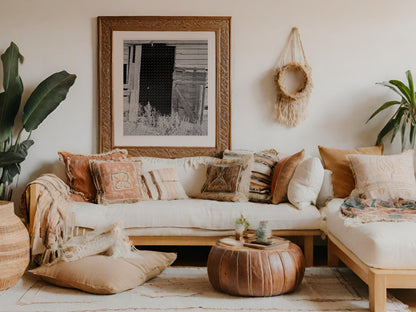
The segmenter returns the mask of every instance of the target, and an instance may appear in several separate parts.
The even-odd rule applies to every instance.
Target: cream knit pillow
[[[288,187],[288,193],[287,193],[289,202],[295,206],[300,209],[310,204],[316,204],[316,201],[321,188],[324,176],[324,169],[319,159],[315,157],[309,158],[300,163],[296,169],[291,180],[290,181]]]
[[[378,199],[385,200],[398,198],[409,199],[416,199],[416,182],[414,173],[413,156],[413,150],[409,150],[400,154],[379,156],[371,155],[347,155],[355,179],[356,187],[350,195],[355,196],[361,195],[368,199]]]

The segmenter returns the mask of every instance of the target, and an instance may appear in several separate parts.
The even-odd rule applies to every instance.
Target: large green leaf
[[[23,88],[23,84],[18,72],[18,62],[23,60],[23,58],[15,44],[12,43],[5,53],[0,56],[3,64],[3,82],[4,92],[0,93],[0,143],[4,142],[11,138],[13,132],[14,120],[19,110]]]
[[[400,125],[404,118],[404,122],[406,122],[407,116],[405,113],[407,110],[405,107],[401,107],[398,111],[395,118],[393,119],[395,120],[394,124],[393,131],[391,139],[391,143],[392,143],[399,129]]]
[[[396,121],[393,116],[383,128],[380,132],[377,137],[376,145],[377,145],[381,144],[382,140],[384,137],[386,135],[392,130],[395,124]]]
[[[409,103],[411,103],[412,99],[410,91],[408,87],[402,82],[398,80],[390,80],[389,83],[397,87],[405,98],[406,98]]]
[[[36,129],[42,122],[66,97],[68,90],[73,84],[76,78],[76,75],[70,74],[65,71],[61,71],[50,76],[40,83],[38,87],[31,94],[24,107],[22,119],[23,126],[26,131],[30,132]]]
[[[411,145],[412,148],[414,148],[415,144],[415,125],[412,123],[410,127],[409,136],[409,141]]]
[[[3,168],[2,174],[0,178],[0,183],[11,184],[15,176],[20,173],[20,163],[25,160],[28,154],[28,149],[34,144],[34,140],[26,140],[21,143],[17,145],[11,147],[9,151],[0,153],[0,167]]]
[[[414,109],[415,108],[416,108],[415,98],[415,94],[414,87],[413,78],[410,70],[406,71],[406,73],[409,85],[409,89],[411,98],[411,103]]]
[[[12,184],[13,182],[14,177],[19,174],[21,169],[20,164],[11,164],[13,165],[5,166],[3,169],[3,173],[1,178],[0,179],[0,183],[4,183],[8,185]]]
[[[401,139],[402,151],[404,151],[406,144],[406,138],[405,134],[406,130],[407,120],[406,120],[404,121],[403,121],[401,129]]]
[[[5,53],[1,55],[1,59],[3,64],[3,84],[4,90],[7,90],[10,84],[14,82],[14,80],[18,75],[18,61],[23,62],[23,57],[20,53],[18,47],[12,41]]]
[[[384,86],[391,89],[393,91],[399,95],[402,99],[402,101],[406,101],[406,100],[400,90],[393,85],[392,85],[388,82],[381,82],[379,83],[375,83],[383,86]]]
[[[382,111],[392,106],[401,104],[401,102],[397,101],[388,101],[378,108],[370,117],[366,122],[367,123],[375,116]]]
[[[28,154],[28,149],[34,144],[34,140],[26,140],[21,143],[15,146],[12,146],[9,150],[4,152],[0,152],[0,167],[4,167],[15,164],[18,164],[25,160]]]

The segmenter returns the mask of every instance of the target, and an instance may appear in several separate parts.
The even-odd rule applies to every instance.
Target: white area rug
[[[43,312],[55,311],[66,312],[72,311],[95,312],[113,311],[122,312],[145,311],[184,311],[188,312],[195,311],[323,311],[368,311],[368,291],[366,285],[359,280],[349,269],[315,268],[307,269],[304,280],[298,290],[293,293],[281,296],[261,298],[248,298],[231,296],[217,292],[210,285],[205,268],[189,268],[173,267],[166,270],[158,277],[137,288],[120,294],[103,296],[89,294],[75,290],[61,288],[46,284],[29,275],[25,275],[17,285],[5,291],[0,292],[0,312],[16,312],[20,311]],[[406,305],[389,295],[387,306],[387,311],[409,311]]]

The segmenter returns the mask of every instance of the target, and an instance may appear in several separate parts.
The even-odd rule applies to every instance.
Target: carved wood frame
[[[154,156],[168,158],[203,155],[218,156],[223,150],[231,148],[231,118],[230,95],[230,31],[231,17],[185,16],[102,16],[97,18],[98,26],[98,97],[99,119],[99,152],[106,152],[115,148],[126,148],[131,156]],[[216,85],[216,116],[215,147],[185,147],[165,146],[161,147],[153,146],[137,146],[133,147],[115,146],[114,141],[113,116],[112,112],[113,104],[112,73],[112,31],[209,31],[215,32],[216,52],[216,73],[215,77]]]

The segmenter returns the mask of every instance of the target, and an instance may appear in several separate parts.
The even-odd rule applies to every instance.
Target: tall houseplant
[[[402,151],[409,147],[414,148],[415,144],[416,126],[416,109],[415,92],[412,74],[409,69],[406,73],[408,85],[398,80],[391,80],[387,82],[378,83],[389,88],[397,94],[400,98],[400,100],[394,100],[386,102],[379,107],[369,118],[366,123],[367,123],[375,116],[382,111],[390,107],[397,106],[393,115],[379,133],[377,137],[376,145],[380,144],[385,136],[392,131],[391,140],[392,143],[399,130],[401,134],[401,139]]]
[[[41,82],[30,95],[23,107],[21,122],[15,123],[17,115],[20,109],[23,90],[23,84],[18,72],[18,62],[23,63],[23,57],[20,53],[18,47],[12,41],[5,53],[1,55],[1,59],[3,66],[3,87],[4,91],[0,93],[0,200],[10,200],[12,196],[12,189],[11,185],[15,177],[20,174],[21,162],[25,160],[29,149],[34,143],[30,138],[32,131],[36,129],[43,121],[66,97],[68,90],[75,83],[76,75],[70,74],[65,71],[58,72],[53,74]],[[27,137],[23,139],[24,130]]]

